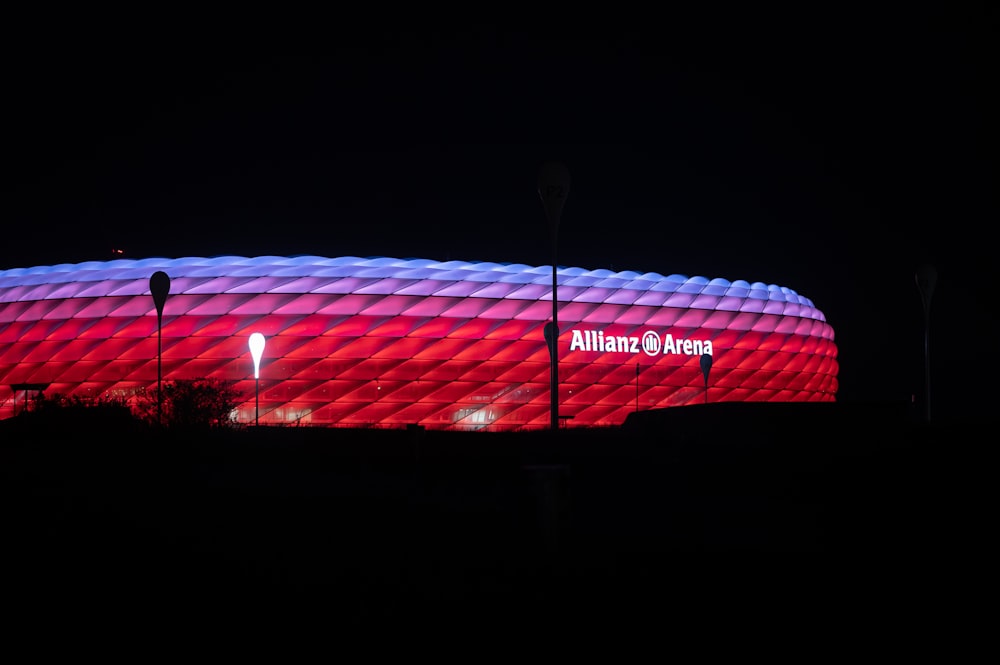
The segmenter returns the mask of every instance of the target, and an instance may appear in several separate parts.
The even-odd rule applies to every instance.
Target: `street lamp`
[[[254,364],[255,390],[255,426],[259,426],[259,368],[261,359],[265,344],[265,339],[262,333],[256,332],[251,334],[249,341],[249,346]]]
[[[639,408],[639,384],[640,364],[636,362],[636,388],[635,411],[637,415]]]
[[[162,316],[170,285],[170,278],[164,271],[156,271],[150,277],[149,284],[151,293],[157,313],[158,347],[157,358],[157,424],[162,426]]]
[[[705,404],[708,404],[709,374],[712,366],[713,358],[711,354],[707,353],[703,353],[700,358],[699,361],[704,380],[705,391],[704,396]]]
[[[557,283],[557,250],[558,228],[563,207],[569,191],[570,183],[570,175],[566,166],[558,162],[548,162],[541,167],[538,178],[538,191],[546,213],[551,238],[552,252],[552,321],[546,325],[544,331],[550,354],[550,393],[551,429],[555,432],[558,428],[558,353],[557,342],[559,333],[557,312],[558,308]]]

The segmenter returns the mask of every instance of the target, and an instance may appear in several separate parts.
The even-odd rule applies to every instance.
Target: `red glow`
[[[550,424],[550,361],[542,330],[552,313],[550,285],[530,281],[543,270],[498,272],[493,281],[444,266],[427,271],[427,278],[411,279],[417,268],[377,264],[361,266],[346,260],[325,260],[300,269],[292,258],[264,268],[250,259],[201,263],[178,261],[188,272],[174,278],[160,327],[145,277],[115,278],[119,268],[69,275],[50,270],[53,281],[9,277],[0,302],[0,391],[15,383],[46,383],[50,390],[72,395],[131,394],[157,382],[157,354],[161,335],[163,380],[214,378],[233,380],[247,398],[235,417],[244,423],[253,420],[255,384],[247,340],[252,331],[268,337],[260,372],[260,423],[275,424],[400,426],[417,423],[435,429],[545,428]],[[837,388],[837,352],[831,328],[807,300],[795,301],[780,290],[670,278],[656,281],[575,273],[559,291],[559,409],[570,427],[618,425],[637,407],[648,410],[703,402],[706,394],[695,343],[712,345],[711,401],[834,401]],[[13,401],[0,394],[0,418],[13,416]],[[571,346],[572,333],[587,334],[587,346]],[[662,351],[637,345],[649,333]]]

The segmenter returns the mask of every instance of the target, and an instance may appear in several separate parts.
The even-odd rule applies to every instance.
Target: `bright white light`
[[[249,337],[249,346],[254,362],[254,371],[255,379],[259,379],[259,368],[261,359],[265,344],[265,339],[262,333],[256,332]]]

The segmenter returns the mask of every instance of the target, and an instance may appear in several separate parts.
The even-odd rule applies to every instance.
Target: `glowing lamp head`
[[[254,375],[255,379],[259,379],[259,367],[265,344],[265,339],[262,333],[256,332],[249,337],[249,346],[252,356],[254,364]]]

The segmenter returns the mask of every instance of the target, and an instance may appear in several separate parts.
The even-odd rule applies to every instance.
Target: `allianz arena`
[[[438,430],[506,430],[544,428],[550,425],[550,357],[543,331],[552,314],[552,266],[392,258],[252,257],[227,256],[208,258],[157,258],[56,265],[0,271],[0,419],[17,415],[39,391],[70,396],[127,398],[157,385],[159,363],[163,381],[204,378],[232,380],[246,400],[232,415],[238,422],[283,425],[402,427],[415,424]],[[833,329],[812,302],[788,288],[739,280],[558,267],[558,409],[567,428],[622,425],[629,412],[712,401],[835,402],[838,366]],[[169,290],[159,326],[149,278],[159,270],[169,275]],[[247,340],[258,331],[266,340],[257,380]],[[712,356],[707,382],[702,371],[701,356]]]

